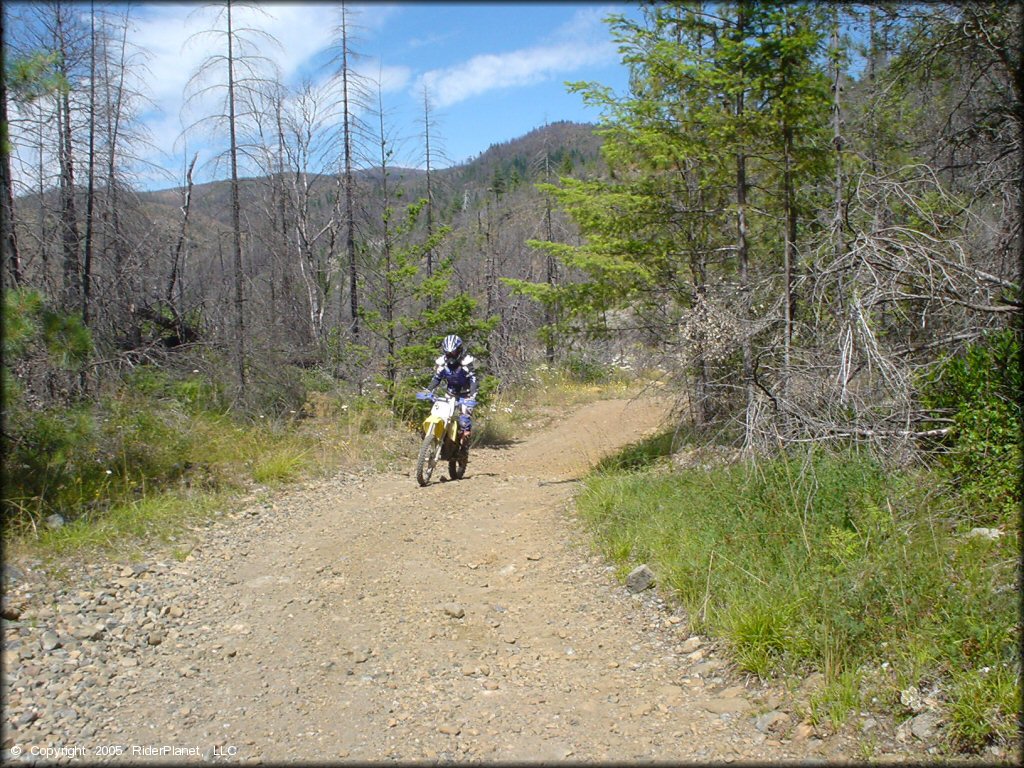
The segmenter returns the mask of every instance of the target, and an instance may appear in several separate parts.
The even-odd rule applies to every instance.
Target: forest
[[[575,83],[580,97],[603,108],[604,122],[592,133],[570,125],[548,126],[513,150],[498,147],[472,164],[439,170],[431,148],[430,99],[424,99],[422,168],[392,168],[391,129],[372,83],[356,81],[341,56],[337,65],[348,105],[322,104],[311,89],[293,93],[258,69],[257,43],[231,27],[230,2],[220,18],[225,54],[203,63],[224,98],[224,114],[210,117],[225,138],[226,181],[193,189],[189,167],[179,187],[153,194],[137,191],[125,169],[143,136],[135,119],[143,96],[125,88],[133,58],[124,41],[131,10],[39,2],[7,10],[26,17],[5,34],[4,117],[18,143],[18,174],[4,153],[4,277],[8,310],[8,390],[30,411],[98,398],[107,384],[140,365],[186,370],[201,356],[208,380],[242,411],[260,400],[288,400],[290,369],[319,368],[360,392],[375,381],[397,386],[446,327],[471,337],[496,376],[515,376],[532,359],[593,351],[597,339],[639,344],[671,369],[697,422],[742,420],[744,445],[763,449],[777,440],[941,438],[950,420],[921,402],[920,375],[933,361],[1014,327],[1019,315],[1021,70],[1016,6],[975,3],[926,6],[715,4],[645,6],[643,23],[609,20],[631,75],[630,93],[614,95],[597,83]],[[355,115],[356,102],[376,107],[377,124]],[[337,48],[348,51],[343,14]],[[338,172],[320,173],[325,156]]]
[[[355,76],[342,3],[333,72],[343,101],[327,103],[312,87],[292,89],[261,68],[258,42],[233,25],[229,1],[213,31],[223,48],[195,75],[223,95],[223,111],[209,119],[223,143],[223,180],[193,186],[192,167],[181,168],[180,184],[158,192],[140,190],[127,169],[145,135],[137,118],[146,94],[131,90],[130,6],[49,2],[3,7],[2,150],[4,521],[31,528],[55,512],[67,519],[103,512],[124,488],[178,482],[195,467],[175,458],[176,420],[204,410],[237,423],[304,413],[317,392],[407,418],[443,335],[460,333],[483,364],[486,397],[527,380],[538,364],[587,372],[619,368],[653,370],[672,389],[686,433],[757,456],[784,456],[808,448],[864,452],[885,467],[923,466],[947,479],[958,500],[957,524],[1018,535],[1021,453],[1021,344],[1024,178],[1024,29],[1021,3],[775,3],[642,2],[640,17],[606,19],[630,75],[627,93],[585,80],[569,87],[603,115],[598,125],[554,122],[455,167],[442,167],[429,95],[424,93],[419,167],[399,168],[380,88]]]

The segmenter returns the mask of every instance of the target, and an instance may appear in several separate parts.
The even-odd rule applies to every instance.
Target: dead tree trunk
[[[84,325],[88,327],[90,323],[90,304],[92,261],[94,229],[95,191],[95,144],[96,122],[96,81],[97,77],[96,54],[95,5],[90,2],[90,76],[89,99],[89,128],[87,170],[87,182],[85,228],[83,261],[81,314]],[[85,382],[85,372],[82,376],[83,386]]]
[[[64,305],[69,311],[79,307],[81,300],[81,265],[79,251],[81,241],[76,212],[74,162],[72,144],[70,97],[68,90],[65,86],[57,96],[58,107],[57,116],[59,131],[60,202],[60,218],[62,253],[62,279]]]
[[[341,26],[342,42],[342,63],[341,67],[343,111],[343,168],[344,200],[346,224],[345,239],[345,250],[348,260],[350,325],[354,342],[358,342],[360,330],[359,325],[358,274],[355,241],[355,214],[354,191],[352,117],[349,88],[349,64],[347,7],[342,3],[342,21]]]
[[[238,170],[237,159],[238,151],[236,118],[234,40],[231,11],[231,0],[227,1],[227,44],[228,94],[230,146],[231,186],[231,212],[232,216],[235,323],[235,335],[236,371],[240,395],[244,398],[246,390],[245,330],[244,305],[244,287]]]
[[[165,299],[169,307],[175,308],[174,293],[179,280],[179,266],[182,262],[182,256],[188,235],[188,230],[192,188],[193,188],[193,172],[199,153],[195,153],[186,171],[186,187],[183,193],[181,209],[182,213],[182,222],[172,261],[171,269],[165,293]],[[180,317],[183,308],[179,305],[174,311]]]
[[[4,267],[14,287],[22,283],[22,269],[14,221],[14,205],[13,182],[10,160],[10,150],[7,132],[8,121],[7,106],[7,98],[6,46],[4,42],[4,13],[0,8],[0,122],[3,132],[0,136],[0,186],[2,186],[2,199],[0,211],[0,246],[6,255]]]

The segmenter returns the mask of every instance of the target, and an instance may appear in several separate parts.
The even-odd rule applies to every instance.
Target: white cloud
[[[249,11],[244,21],[273,36],[282,46],[278,49],[269,47],[260,52],[272,57],[280,68],[285,82],[290,81],[303,64],[333,42],[335,28],[339,20],[336,6],[328,4],[290,4],[262,3],[257,7],[270,16]]]
[[[589,8],[577,12],[569,22],[551,35],[550,39],[538,45],[506,53],[479,55],[455,66],[427,71],[416,81],[415,90],[420,92],[425,85],[438,108],[444,108],[493,90],[527,86],[569,74],[584,67],[610,63],[616,56],[615,45],[608,39],[600,20],[608,12],[599,8]]]
[[[213,27],[219,9],[203,6],[172,4],[145,5],[141,14],[136,17],[133,42],[149,54],[149,67],[152,74],[147,83],[153,99],[167,112],[176,115],[189,79],[207,57],[217,52],[218,36],[202,34]],[[308,60],[330,44],[335,24],[334,7],[327,4],[279,4],[265,3],[255,9],[238,5],[234,11],[233,21],[237,29],[248,28],[273,36],[281,46],[268,42],[261,34],[242,31],[241,35],[256,45],[259,55],[266,56],[277,64],[285,81],[290,81]]]
[[[404,3],[393,3],[374,2],[370,3],[361,3],[349,6],[352,14],[352,32],[357,39],[365,33],[373,33],[382,30],[393,17],[403,11]]]
[[[131,42],[146,54],[151,75],[145,79],[149,94],[158,105],[175,113],[180,102],[185,85],[206,54],[192,46],[186,47],[185,43],[191,35],[200,31],[205,25],[201,24],[198,16],[188,14],[196,10],[194,6],[168,5],[145,6],[141,15],[135,14]]]
[[[622,13],[624,9],[618,6],[607,5],[590,7],[579,10],[573,17],[555,32],[554,38],[569,41],[586,41],[595,42],[608,40],[607,28],[603,20],[608,16],[614,13]]]
[[[153,143],[163,154],[179,157],[170,167],[184,163],[181,135],[183,127],[206,115],[219,114],[223,92],[215,91],[202,95],[186,105],[190,79],[208,57],[219,52],[224,40],[220,34],[204,34],[208,30],[222,28],[223,22],[216,21],[224,9],[188,3],[147,3],[132,9],[133,29],[129,40],[146,55],[148,72],[142,79],[142,86],[153,103],[153,110],[145,117]],[[337,20],[337,6],[329,4],[264,3],[255,8],[233,6],[233,23],[240,35],[254,44],[259,55],[268,57],[278,66],[283,80],[294,82],[310,59],[331,44]],[[215,149],[205,146],[205,131],[200,131],[189,140],[189,153],[201,147],[203,155],[214,155]],[[280,45],[272,43],[261,33],[270,34]],[[159,158],[153,157],[152,162],[163,164]]]
[[[412,76],[411,68],[404,66],[387,66],[380,68],[374,63],[356,71],[369,80],[380,85],[382,93],[392,93],[400,91],[406,88]]]
[[[455,31],[449,30],[444,32],[427,34],[421,37],[410,38],[406,43],[407,47],[411,49],[444,45],[447,41],[457,39],[458,35]]]
[[[381,96],[404,91],[407,87],[411,77],[411,71],[408,67],[396,66],[381,68],[376,60],[370,61],[360,62],[360,66],[354,69],[354,74],[361,82],[359,86],[353,86],[350,79],[350,100],[349,107],[353,114],[364,118],[377,108],[377,89],[379,84]],[[341,79],[332,77],[324,77],[316,85],[322,100],[326,103],[331,102],[339,105],[342,100]]]

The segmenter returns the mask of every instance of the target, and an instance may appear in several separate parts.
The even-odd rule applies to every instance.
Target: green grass
[[[844,669],[829,680],[822,690],[811,695],[809,718],[812,723],[827,722],[835,728],[840,727],[853,712],[860,711],[865,683],[863,674],[857,669]]]
[[[32,542],[35,549],[54,559],[99,553],[123,555],[127,552],[138,552],[155,542],[175,542],[186,535],[189,526],[209,518],[226,503],[227,497],[216,494],[186,494],[174,492],[164,492],[149,495],[135,501],[115,505],[97,514],[79,516],[71,522],[57,529],[42,528]]]
[[[578,510],[602,552],[624,573],[643,561],[652,567],[663,589],[687,608],[694,629],[726,639],[739,666],[764,678],[822,670],[828,683],[812,702],[813,718],[838,724],[872,697],[891,707],[904,687],[939,682],[951,746],[968,751],[1011,738],[1019,704],[1017,563],[1020,555],[1015,521],[1002,519],[1008,533],[996,541],[968,537],[958,497],[939,487],[931,472],[893,473],[863,454],[814,451],[779,459],[725,466],[710,471],[647,469],[669,446],[664,435],[625,451],[588,480],[578,499]]]
[[[1020,709],[1020,681],[1017,673],[1006,665],[971,672],[957,671],[953,673],[949,688],[950,740],[956,745],[971,749],[984,744],[995,736],[1008,743],[1019,738],[1018,722],[1014,715]]]
[[[382,406],[336,396],[326,405],[321,397],[299,418],[234,416],[195,407],[193,402],[127,387],[95,408],[21,416],[19,444],[11,456],[11,470],[5,479],[5,544],[15,552],[26,551],[48,559],[114,553],[163,542],[173,543],[178,556],[188,552],[183,542],[188,526],[255,484],[271,486],[329,474],[340,469],[380,470],[412,455],[408,432]],[[67,522],[52,530],[44,521],[56,512]]]
[[[259,483],[269,485],[275,485],[299,479],[306,465],[305,461],[306,451],[297,450],[290,445],[264,456],[254,464],[252,471],[252,478]]]
[[[517,429],[506,413],[496,410],[482,418],[474,415],[474,424],[471,445],[475,447],[505,447],[514,444],[517,439]]]
[[[618,453],[604,458],[600,461],[595,469],[600,473],[614,472],[618,471],[623,472],[647,467],[657,462],[660,458],[669,455],[672,451],[674,434],[672,430],[656,434],[648,438],[628,446]]]

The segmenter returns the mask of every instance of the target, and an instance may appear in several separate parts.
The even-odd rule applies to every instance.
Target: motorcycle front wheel
[[[425,434],[419,454],[417,462],[416,473],[417,480],[420,486],[426,486],[429,482],[431,476],[436,465],[440,446],[440,442],[432,429]]]

